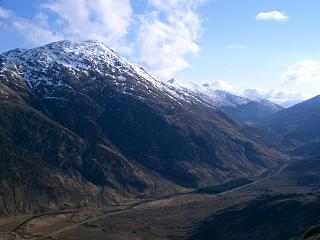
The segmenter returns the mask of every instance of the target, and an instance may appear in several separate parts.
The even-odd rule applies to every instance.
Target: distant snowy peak
[[[166,83],[177,88],[199,97],[208,102],[214,106],[218,108],[225,107],[236,107],[252,103],[260,104],[262,106],[266,106],[270,108],[281,109],[281,107],[274,103],[270,101],[265,99],[261,99],[251,98],[238,94],[224,90],[223,90],[218,86],[214,83],[197,84],[193,82],[183,81],[182,80],[170,79]]]
[[[168,84],[173,86],[179,89],[179,88],[184,90],[185,91],[197,96],[207,101],[208,101],[216,107],[231,106],[236,106],[249,103],[249,102],[254,101],[254,100],[225,91],[218,88],[215,85],[207,83],[201,85],[191,82],[172,79],[166,82],[168,83]]]
[[[241,96],[235,94],[222,90],[213,90],[214,94],[215,94],[225,99],[228,104],[228,105],[232,106],[236,106],[246,104],[250,102],[254,101],[256,100],[251,99]]]
[[[193,82],[187,81],[178,80],[174,79],[171,79],[166,82],[166,84],[172,87],[177,91],[182,92],[187,95],[189,95],[199,100],[200,101],[204,102],[213,107],[219,107],[220,105],[224,105],[228,103],[226,103],[224,98],[218,95],[213,91],[212,91],[201,85],[199,85]]]

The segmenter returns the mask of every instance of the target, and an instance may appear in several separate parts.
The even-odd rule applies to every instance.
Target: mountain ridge
[[[283,107],[265,99],[250,98],[226,91],[216,87],[214,83],[207,83],[200,85],[191,82],[187,83],[172,79],[166,82],[169,84],[192,94],[228,115],[230,117],[246,123],[252,124],[259,119],[267,116],[277,112],[283,110]]]
[[[318,110],[320,106],[320,97],[319,95],[310,99],[295,105],[292,107],[271,115],[265,118],[260,119],[257,123],[257,126],[262,127],[282,137],[286,141],[290,143],[293,147],[299,154],[308,153],[315,154],[319,145],[320,133],[320,129],[318,123],[320,120],[320,114]]]

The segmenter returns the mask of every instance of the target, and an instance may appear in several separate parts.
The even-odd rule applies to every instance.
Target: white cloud
[[[225,81],[220,79],[216,81],[208,84],[204,84],[205,87],[206,85],[216,90],[223,90],[232,93],[240,95],[242,95],[242,93],[241,88],[237,85],[228,83]]]
[[[274,89],[268,90],[256,88],[248,88],[250,89],[245,89],[243,93],[246,97],[253,98],[267,99],[272,100],[276,100],[280,101],[281,100],[285,101],[290,100],[304,99],[307,98],[301,94],[303,93],[298,92],[282,90],[278,90]]]
[[[301,83],[305,83],[309,82],[320,83],[320,62],[310,59],[306,59],[296,63],[291,67],[288,70],[285,74],[284,77],[287,83],[294,83],[292,84]]]
[[[269,90],[254,88],[247,89],[243,91],[243,94],[248,97],[257,98],[264,98],[273,101],[277,103],[290,102],[295,102],[298,100],[304,100],[315,96],[320,94],[320,61],[315,60],[311,59],[305,59],[294,64],[290,67],[288,69],[282,76],[283,80],[282,84],[281,89],[273,89]]]
[[[278,11],[273,11],[269,12],[262,12],[258,14],[257,13],[256,19],[259,20],[271,20],[279,22],[285,22],[290,18],[285,13]]]
[[[12,25],[16,30],[21,35],[30,43],[34,45],[41,45],[54,41],[62,40],[64,38],[61,34],[53,32],[47,29],[40,26],[34,24],[24,19],[18,18],[16,18],[12,20]]]
[[[309,97],[315,96],[320,94],[320,62],[312,59],[306,59],[296,63],[291,67],[287,71],[283,76],[285,83],[288,88],[297,89],[302,92]]]
[[[6,9],[0,7],[0,18],[5,19],[1,27],[6,29],[10,29],[15,31],[24,38],[26,39],[26,41],[33,45],[40,45],[45,44],[49,42],[60,40],[64,37],[61,34],[54,32],[48,29],[40,24],[36,24],[31,21],[17,16],[12,10]],[[45,21],[43,19],[42,23]]]
[[[261,89],[255,88],[252,88],[244,90],[243,95],[250,98],[257,99],[266,99],[273,102],[278,104],[286,108],[290,107],[298,103],[307,99],[308,97],[297,91],[279,90],[274,89],[270,90]]]
[[[189,0],[148,0],[153,10],[151,13],[146,14],[140,18],[141,24],[137,39],[137,45],[140,51],[139,60],[149,70],[162,79],[167,79],[172,78],[175,73],[189,66],[189,64],[186,60],[187,55],[192,54],[197,54],[200,49],[196,42],[201,31],[201,20],[199,16],[196,12],[196,6],[205,1]]]
[[[65,37],[72,40],[78,40],[95,39],[101,41],[118,50],[124,50],[125,44],[123,43],[124,39],[128,32],[128,28],[131,21],[132,10],[130,0],[120,0],[122,1],[106,0],[57,0],[50,3],[42,4],[43,8],[51,12],[55,13],[60,23],[62,32]]]

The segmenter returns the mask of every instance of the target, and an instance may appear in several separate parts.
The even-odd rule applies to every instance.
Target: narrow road
[[[79,211],[73,210],[63,210],[65,211],[51,212],[45,213],[37,215],[32,216],[26,220],[24,221],[9,232],[14,233],[16,233],[19,229],[23,228],[26,224],[35,219],[38,218],[45,216],[47,216],[60,214],[75,213]]]
[[[171,198],[175,196],[180,196],[184,195],[193,194],[196,192],[195,191],[191,192],[178,194],[174,194],[169,196],[145,200],[137,203],[132,204],[123,209],[114,210],[104,214],[99,215],[83,221],[77,224],[63,228],[59,230],[46,235],[41,236],[43,238],[51,238],[58,235],[62,233],[76,228],[84,224],[89,223],[108,216],[116,215],[127,212],[136,211],[135,207],[141,206],[147,203],[149,203],[160,200],[167,199]],[[277,176],[289,165],[287,164],[286,164],[280,168],[277,172],[271,175],[266,177],[247,184],[210,196],[209,199],[211,199],[223,196],[229,193],[234,192],[240,190],[249,186],[255,185],[261,182],[268,180]],[[48,214],[44,214],[32,217],[11,231],[12,234],[16,234],[19,229],[28,223],[36,218],[43,216],[50,215],[56,215],[56,214],[50,213]],[[58,214],[61,214],[61,212],[59,213]],[[36,237],[35,234],[34,237]],[[33,235],[28,235],[31,236]]]

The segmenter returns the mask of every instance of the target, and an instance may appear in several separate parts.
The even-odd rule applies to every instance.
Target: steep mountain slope
[[[169,84],[186,91],[225,113],[230,117],[247,123],[253,123],[259,119],[267,116],[277,112],[283,109],[282,107],[270,101],[263,99],[253,99],[242,96],[237,95],[226,91],[217,89],[214,84],[204,84],[200,86],[194,83],[186,83],[172,79],[168,81]]]
[[[285,140],[293,142],[297,146],[302,148],[297,149],[298,152],[312,153],[314,151],[318,151],[320,144],[320,128],[319,124],[320,120],[320,95],[313,98],[298,104],[288,109],[286,109],[262,119],[258,122],[258,126],[261,126],[283,137]]]
[[[8,69],[0,77],[7,84],[0,84],[0,153],[0,183],[1,187],[0,194],[0,214],[13,214],[39,212],[68,207],[95,206],[109,202],[120,201],[122,196],[160,194],[166,194],[181,190],[181,188],[164,180],[159,176],[147,173],[140,167],[124,158],[115,147],[108,143],[92,144],[51,119],[34,107],[38,104],[37,99],[27,87],[24,81],[15,73],[17,69]],[[87,131],[91,131],[89,125]],[[157,181],[157,189],[154,188]]]
[[[1,178],[0,213],[7,214],[26,212],[38,212],[60,208],[95,205],[111,202],[121,201],[125,198],[132,197],[168,194],[190,188],[221,183],[237,177],[261,174],[287,157],[276,149],[273,138],[263,132],[231,120],[206,102],[187,92],[168,85],[159,81],[148,74],[141,68],[124,60],[103,44],[96,41],[88,41],[76,43],[61,41],[37,48],[28,50],[17,49],[3,54],[0,58],[0,150]]]

